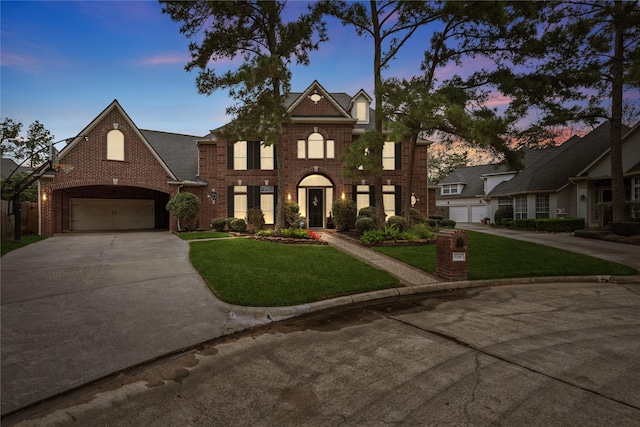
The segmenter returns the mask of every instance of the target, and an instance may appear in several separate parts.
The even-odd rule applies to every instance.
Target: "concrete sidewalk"
[[[434,284],[440,282],[436,278],[428,274],[423,271],[368,248],[356,242],[353,243],[341,237],[336,237],[328,232],[322,232],[318,235],[330,245],[381,270],[384,270],[400,280],[402,285],[410,286]]]

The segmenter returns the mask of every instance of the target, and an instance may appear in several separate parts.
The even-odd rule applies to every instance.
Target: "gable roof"
[[[196,141],[200,138],[196,136],[149,130],[139,130],[168,167],[179,180],[194,181],[198,181],[198,149]]]
[[[482,179],[482,175],[492,174],[502,172],[506,172],[507,168],[503,165],[499,164],[489,164],[485,165],[481,165],[459,168],[438,183],[439,185],[454,184],[462,183],[464,186],[461,192],[453,195],[438,195],[438,197],[447,198],[452,198],[475,197],[483,194],[484,188],[484,183]]]
[[[108,106],[88,125],[59,152],[59,159],[61,159],[74,147],[96,126],[109,114],[114,110],[118,111],[124,118],[145,145],[164,169],[167,173],[168,177],[178,181],[177,177],[170,169],[162,158],[158,154],[128,115],[115,98],[114,101]]]
[[[579,177],[586,175],[591,168],[610,153],[610,143],[609,147],[596,158],[587,165],[579,172],[574,176]],[[622,145],[634,134],[640,131],[640,121],[636,125],[629,129],[626,125],[622,125]],[[640,163],[629,169],[629,173],[635,172],[639,171]]]
[[[557,192],[569,184],[569,178],[574,176],[601,155],[609,146],[609,136],[610,122],[607,121],[582,138],[575,136],[559,146],[552,149],[547,156],[542,157],[539,161],[523,170],[513,178],[496,186],[489,194],[489,196],[503,196],[533,192]]]

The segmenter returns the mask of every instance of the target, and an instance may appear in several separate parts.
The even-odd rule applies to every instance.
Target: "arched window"
[[[308,138],[308,159],[320,159],[324,158],[324,139],[322,135],[318,133],[312,133]]]
[[[124,134],[120,131],[115,129],[110,131],[107,135],[107,160],[125,161],[124,144]]]

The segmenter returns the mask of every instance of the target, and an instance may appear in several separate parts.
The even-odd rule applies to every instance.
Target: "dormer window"
[[[452,195],[459,194],[460,192],[460,186],[457,184],[446,184],[441,186],[441,194],[444,195]]]

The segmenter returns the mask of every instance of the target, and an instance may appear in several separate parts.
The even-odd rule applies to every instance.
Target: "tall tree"
[[[48,158],[49,152],[49,145],[55,137],[37,120],[29,126],[26,138],[17,138],[13,140],[15,145],[14,156],[17,160],[29,160],[29,165],[32,167],[42,164]]]
[[[236,117],[229,125],[220,130],[219,134],[230,142],[255,137],[262,139],[265,145],[275,144],[276,159],[279,191],[276,206],[276,231],[284,226],[285,185],[284,150],[282,142],[283,124],[289,120],[284,98],[290,91],[291,74],[288,67],[292,63],[309,65],[309,52],[317,49],[320,42],[326,39],[324,24],[317,13],[306,13],[289,22],[283,21],[286,2],[249,0],[217,1],[196,0],[192,1],[161,1],[163,12],[169,14],[172,20],[181,24],[180,32],[191,40],[190,46],[191,60],[186,66],[186,70],[201,69],[195,83],[200,93],[209,95],[218,89],[227,89],[236,103],[227,109],[227,114]],[[210,63],[241,57],[243,63],[235,70],[219,72],[209,67]]]
[[[514,76],[513,81],[530,81],[528,89],[529,102],[541,107],[545,114],[540,121],[542,125],[550,125],[584,121],[591,123],[604,119],[610,120],[610,141],[613,211],[613,221],[620,221],[627,218],[622,162],[622,122],[625,102],[630,109],[631,98],[624,95],[640,88],[640,3],[633,1],[607,0],[575,0],[549,3],[539,36],[529,40],[513,57],[516,63],[523,67],[527,64],[534,65],[522,72],[513,69],[505,72]]]
[[[367,133],[363,139],[352,146],[351,151],[344,159],[348,162],[356,162],[348,165],[351,170],[363,166],[363,173],[372,177],[374,181],[374,196],[377,220],[380,226],[385,217],[383,200],[382,179],[382,151],[385,141],[384,132],[385,115],[383,109],[383,70],[388,67],[400,50],[420,27],[438,19],[431,2],[418,2],[391,0],[378,1],[370,0],[368,5],[358,2],[347,2],[341,1],[328,1],[319,5],[318,9],[337,18],[345,25],[353,26],[359,36],[371,37],[373,44],[374,108],[375,126],[374,132]]]
[[[504,159],[511,166],[517,168],[521,166],[520,158],[512,149],[514,137],[518,132],[516,125],[523,117],[526,109],[513,101],[501,114],[488,106],[502,75],[491,70],[479,70],[465,77],[453,74],[444,80],[441,76],[444,69],[468,60],[491,56],[503,49],[502,38],[518,38],[535,28],[535,21],[520,19],[524,16],[536,16],[534,9],[525,4],[462,2],[432,3],[429,13],[438,18],[439,25],[435,26],[429,43],[426,47],[421,67],[424,74],[410,79],[387,78],[384,85],[384,104],[386,114],[392,118],[391,126],[404,137],[409,149],[409,160],[405,181],[408,187],[402,200],[405,217],[409,217],[410,198],[413,175],[414,154],[418,137],[430,138],[436,135],[463,140],[467,145],[487,149]]]
[[[22,128],[22,122],[16,122],[10,118],[4,118],[0,124],[1,137],[0,142],[0,157],[5,157],[5,156],[13,154],[15,149],[15,140],[18,136]]]

